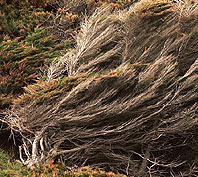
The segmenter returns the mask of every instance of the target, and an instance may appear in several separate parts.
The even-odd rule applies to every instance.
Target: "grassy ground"
[[[90,167],[86,167],[80,168],[77,170],[69,170],[64,164],[58,163],[54,164],[51,160],[48,164],[44,165],[40,165],[39,167],[35,168],[29,168],[24,166],[21,162],[17,160],[15,161],[11,161],[9,157],[4,151],[0,149],[0,176],[3,177],[25,177],[23,176],[30,177],[123,177],[126,175],[116,174],[115,174],[111,172],[105,172],[101,170],[98,168],[91,169]]]

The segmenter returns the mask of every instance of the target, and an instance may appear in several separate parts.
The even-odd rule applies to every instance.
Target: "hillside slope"
[[[85,165],[98,166],[108,170],[133,175],[145,176],[150,175],[170,176],[172,174],[193,175],[196,170],[198,161],[197,140],[197,127],[198,123],[197,114],[198,109],[197,102],[197,91],[198,77],[197,73],[198,43],[198,5],[189,2],[176,4],[168,1],[156,0],[157,1],[143,0],[127,9],[118,11],[112,9],[112,5],[104,5],[99,8],[82,22],[76,38],[76,47],[70,50],[62,57],[56,59],[49,66],[45,81],[40,80],[36,83],[25,87],[26,93],[14,100],[12,108],[3,119],[15,133],[17,139],[21,140],[21,159],[23,163],[30,166],[46,162],[51,159],[63,159],[68,166],[76,166],[80,167]]]

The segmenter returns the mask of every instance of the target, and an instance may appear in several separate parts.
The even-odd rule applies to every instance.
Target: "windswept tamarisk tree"
[[[102,167],[107,170],[124,173],[128,175],[151,176],[167,176],[179,174],[188,176],[196,174],[198,155],[197,149],[198,145],[197,129],[198,123],[197,111],[198,89],[198,49],[198,8],[197,3],[193,5],[187,2],[176,4],[166,1],[156,0],[158,1],[144,0],[133,5],[129,10],[117,11],[112,12],[111,5],[103,6],[97,9],[91,16],[85,17],[76,38],[76,46],[64,55],[53,62],[48,69],[47,80],[25,87],[26,93],[14,101],[13,109],[9,110],[3,121],[7,123],[17,138],[21,139],[20,154],[21,159],[24,164],[31,166],[46,162],[51,159],[61,158],[70,166],[82,166],[86,165]]]

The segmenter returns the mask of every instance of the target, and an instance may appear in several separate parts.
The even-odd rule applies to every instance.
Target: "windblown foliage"
[[[76,40],[76,47],[67,52],[64,56],[52,62],[49,68],[46,81],[40,81],[34,85],[30,85],[25,88],[27,93],[14,101],[13,109],[8,112],[4,120],[22,141],[20,149],[21,160],[27,165],[33,165],[46,162],[50,159],[62,158],[70,166],[78,165],[78,167],[86,165],[99,166],[107,170],[124,173],[128,175],[150,176],[170,176],[178,173],[189,176],[196,173],[197,160],[197,113],[198,109],[197,100],[198,77],[197,73],[198,43],[197,37],[198,31],[198,5],[189,3],[174,4],[164,0],[144,0],[136,3],[128,10],[116,11],[112,12],[111,5],[103,6],[99,8],[81,24]]]

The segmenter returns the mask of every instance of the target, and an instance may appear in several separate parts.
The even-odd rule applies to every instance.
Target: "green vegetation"
[[[125,175],[117,174],[115,174],[111,172],[105,172],[98,168],[91,169],[90,167],[86,167],[80,168],[77,170],[71,170],[63,164],[62,163],[58,163],[54,164],[53,161],[49,161],[47,165],[40,164],[39,167],[35,168],[30,168],[26,167],[20,162],[18,160],[14,161],[10,161],[9,156],[0,149],[0,176],[3,177],[125,177]]]
[[[29,171],[31,170],[25,167],[18,161],[11,162],[9,157],[5,152],[0,149],[0,176],[3,177],[9,177],[16,176],[20,177],[25,176],[30,176],[31,172]]]
[[[53,13],[44,10],[40,5],[44,5],[44,1],[39,1],[41,4],[38,6],[35,1],[30,2],[26,1],[15,1],[15,3],[0,2],[1,7],[0,21],[2,21],[0,28],[0,86],[0,109],[8,108],[15,97],[23,92],[23,87],[27,85],[35,82],[38,78],[43,67],[47,65],[53,61],[53,59],[58,57],[66,52],[66,50],[70,48],[68,39],[67,46],[63,44],[65,43],[57,44],[55,38],[50,34],[48,29],[50,28],[49,23],[54,17]]]
[[[0,21],[2,22],[0,26],[0,42],[8,40],[11,40],[17,37],[24,38],[30,32],[35,30],[33,29],[39,26],[46,25],[49,20],[53,18],[53,14],[44,10],[43,8],[35,8],[34,4],[24,0],[11,2],[13,1],[11,0],[9,4],[7,1],[0,1],[0,7],[1,11],[0,16]]]
[[[52,37],[48,35],[46,29],[39,27],[41,28],[36,28],[31,32],[23,39],[19,38],[6,42],[2,42],[0,45],[0,76],[1,74],[0,83],[1,87],[0,88],[0,99],[2,102],[0,107],[7,107],[7,105],[11,100],[9,101],[7,97],[13,97],[16,95],[23,93],[23,87],[34,82],[39,76],[39,72],[41,71],[41,67],[47,65],[52,62],[54,58],[56,58],[65,52],[66,48],[65,48],[64,44],[56,45]]]

